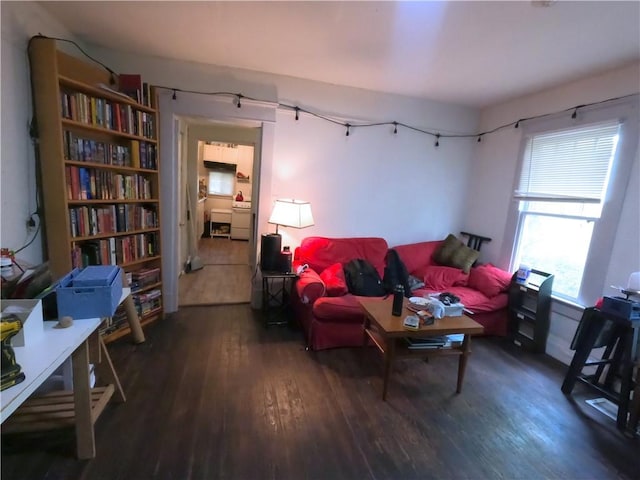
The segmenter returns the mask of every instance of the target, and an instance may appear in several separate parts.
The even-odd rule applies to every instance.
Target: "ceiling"
[[[120,51],[259,71],[476,107],[483,107],[640,60],[640,2],[580,1],[416,2],[182,2],[41,2],[42,6],[80,40]]]

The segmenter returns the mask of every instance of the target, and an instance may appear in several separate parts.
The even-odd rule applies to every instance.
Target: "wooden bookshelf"
[[[118,264],[127,274],[154,271],[157,277],[152,283],[132,294],[141,325],[146,325],[163,316],[162,299],[160,217],[160,164],[157,134],[159,126],[153,91],[148,97],[148,105],[144,105],[117,91],[117,86],[110,84],[111,74],[98,66],[58,50],[55,39],[37,38],[31,42],[29,51],[39,147],[47,258],[54,277],[60,278],[74,268],[94,264]],[[130,332],[126,321],[124,326],[105,335],[105,341],[112,341]],[[156,295],[152,308],[144,311],[138,298]]]

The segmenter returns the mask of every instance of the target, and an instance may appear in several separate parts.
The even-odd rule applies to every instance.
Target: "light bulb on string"
[[[295,120],[298,121],[299,119],[299,112],[300,108],[299,107],[295,107]]]
[[[439,147],[439,142],[440,134],[436,134],[436,138],[435,147]]]
[[[237,108],[241,108],[242,107],[241,102],[241,98],[244,96],[241,94],[237,94]]]
[[[393,123],[394,127],[394,129],[393,133],[396,134],[397,134],[397,122],[394,121]]]
[[[173,91],[172,99],[175,100],[177,99],[176,92],[175,88]]]
[[[479,135],[477,139],[477,141],[479,144],[482,140],[482,135]]]
[[[519,120],[515,123],[515,127],[516,129],[519,128],[520,120]]]
[[[572,119],[576,119],[577,117],[577,107],[572,114],[571,117]]]
[[[346,136],[349,136],[350,134],[350,129],[351,125],[348,123],[345,124],[346,130]]]

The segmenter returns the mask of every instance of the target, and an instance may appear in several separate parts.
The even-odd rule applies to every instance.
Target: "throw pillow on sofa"
[[[327,296],[336,297],[346,295],[348,292],[347,284],[345,279],[343,267],[341,263],[335,263],[321,272],[320,277],[325,284]]]
[[[425,269],[424,283],[426,288],[430,290],[443,291],[450,287],[457,286],[466,286],[468,281],[469,275],[462,271],[461,269],[447,266],[438,266],[432,265]]]
[[[449,234],[445,240],[434,253],[432,258],[439,264],[462,269],[466,273],[468,274],[473,264],[479,257],[479,252],[467,246],[452,234]]]
[[[511,282],[512,274],[490,264],[485,264],[471,269],[468,281],[468,287],[472,288],[481,292],[490,299],[502,292],[507,291]]]
[[[450,259],[455,251],[459,246],[462,242],[453,234],[449,234],[446,238],[437,249],[433,252],[432,258],[438,263],[443,265],[447,265]]]

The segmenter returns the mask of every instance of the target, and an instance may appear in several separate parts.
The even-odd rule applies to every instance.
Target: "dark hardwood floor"
[[[462,394],[455,395],[457,360],[449,358],[398,361],[392,375],[387,402],[381,402],[381,357],[371,348],[306,352],[300,331],[284,327],[263,328],[259,314],[245,305],[220,306],[183,308],[175,315],[148,327],[146,343],[134,347],[126,337],[108,346],[128,399],[126,403],[109,405],[96,424],[97,457],[90,461],[76,461],[73,430],[16,436],[2,435],[2,479],[306,479],[632,479],[640,476],[640,441],[627,438],[615,428],[614,422],[583,402],[595,396],[578,388],[570,400],[559,391],[566,368],[549,358],[524,353],[500,339],[475,338]]]

